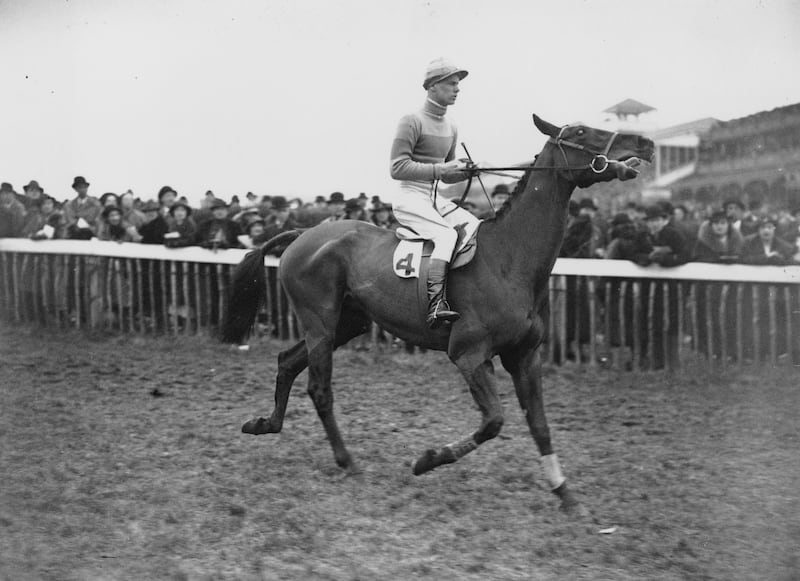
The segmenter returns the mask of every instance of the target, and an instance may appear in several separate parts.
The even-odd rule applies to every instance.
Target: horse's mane
[[[532,168],[528,168],[524,173],[517,183],[507,200],[495,214],[492,218],[485,219],[484,221],[493,221],[501,217],[510,211],[510,209],[513,204],[521,195],[526,189],[529,179],[533,172]],[[538,155],[534,157],[534,164],[536,159]]]

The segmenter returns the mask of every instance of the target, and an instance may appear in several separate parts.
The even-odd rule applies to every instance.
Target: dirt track
[[[362,478],[345,478],[336,467],[322,429],[305,392],[305,373],[297,381],[282,435],[254,437],[239,433],[242,421],[270,410],[277,346],[264,340],[244,354],[203,339],[150,339],[62,335],[8,328],[0,330],[0,580],[184,579],[364,579],[790,579],[800,577],[800,420],[800,371],[718,376],[697,368],[672,381],[659,374],[590,373],[573,369],[550,371],[546,378],[548,409],[555,444],[570,483],[593,513],[594,521],[572,522],[558,511],[556,500],[545,488],[534,447],[521,416],[508,375],[498,370],[498,383],[506,401],[507,421],[501,437],[453,465],[415,479],[409,464],[426,448],[452,441],[474,430],[479,417],[462,382],[442,354],[377,356],[351,351],[336,353],[334,376],[337,413],[347,444],[365,472]]]

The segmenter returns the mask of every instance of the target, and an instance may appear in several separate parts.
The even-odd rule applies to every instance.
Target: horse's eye
[[[583,129],[578,129],[576,133],[578,137],[579,136],[583,136],[585,134],[585,130]]]

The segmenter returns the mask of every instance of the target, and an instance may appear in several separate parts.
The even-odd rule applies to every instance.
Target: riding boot
[[[453,322],[460,318],[459,313],[451,310],[447,302],[445,294],[446,278],[449,262],[439,259],[430,259],[427,283],[427,290],[429,302],[427,321],[429,327],[433,329],[438,328],[441,324]]]

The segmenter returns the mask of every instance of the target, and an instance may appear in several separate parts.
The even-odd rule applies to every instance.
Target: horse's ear
[[[533,115],[533,120],[536,127],[544,134],[554,138],[557,137],[560,131],[560,128],[542,119],[534,113]]]

